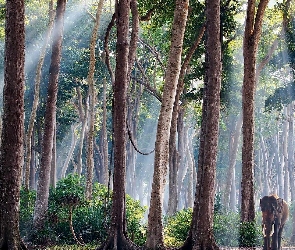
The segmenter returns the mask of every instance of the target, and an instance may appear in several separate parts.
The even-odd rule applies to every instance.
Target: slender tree
[[[172,28],[171,43],[167,67],[163,93],[162,102],[158,123],[155,148],[154,171],[151,198],[148,218],[147,239],[146,244],[147,248],[155,249],[164,245],[163,238],[162,209],[163,199],[163,194],[169,158],[169,143],[170,131],[173,107],[181,65],[181,58],[184,34],[187,19],[189,2],[188,0],[176,0],[176,5],[174,13],[174,18]]]
[[[5,250],[17,250],[26,248],[21,243],[19,228],[19,210],[20,192],[21,174],[23,162],[24,118],[24,71],[25,55],[24,51],[25,45],[25,26],[24,22],[25,18],[24,14],[25,8],[23,0],[6,1],[5,49],[5,58],[3,102],[3,110],[1,144],[0,169],[0,249]]]
[[[91,200],[92,194],[92,184],[93,178],[94,160],[93,156],[94,146],[94,133],[95,113],[96,93],[94,76],[96,59],[95,56],[95,48],[97,39],[98,27],[99,29],[101,15],[104,1],[100,0],[97,9],[95,19],[95,24],[93,28],[92,35],[90,43],[90,52],[89,69],[88,73],[87,80],[89,87],[89,97],[90,101],[89,106],[89,125],[88,136],[87,141],[88,139],[87,158],[87,168],[86,189],[86,198]]]
[[[205,63],[205,71],[204,92],[203,101],[202,120],[199,151],[198,166],[197,181],[195,199],[192,220],[188,238],[181,249],[219,249],[214,240],[213,233],[213,223],[214,205],[215,189],[216,167],[217,151],[219,128],[220,106],[221,65],[221,53],[220,30],[220,0],[206,0],[206,21],[205,44],[206,48]]]
[[[243,124],[242,130],[243,136],[242,161],[242,171],[241,194],[241,222],[251,222],[255,220],[254,193],[254,176],[253,172],[254,156],[254,100],[256,76],[256,56],[262,28],[262,23],[265,10],[269,0],[260,0],[258,7],[256,12],[256,1],[250,0],[248,2],[246,22],[243,47],[244,63],[244,74],[242,96]]]
[[[49,189],[50,179],[50,171],[52,155],[56,110],[58,83],[59,72],[61,57],[61,51],[63,35],[63,27],[64,15],[66,4],[66,0],[57,0],[55,24],[53,32],[53,38],[52,49],[51,62],[49,70],[49,84],[47,94],[47,98],[45,116],[45,125],[42,143],[42,149],[40,167],[39,178],[37,186],[37,194],[34,212],[34,217],[33,221],[34,227],[37,230],[44,227],[45,217],[48,206]]]
[[[179,101],[180,103],[180,98],[184,88],[184,80],[189,64],[194,53],[200,43],[205,31],[205,26],[203,25],[195,41],[190,48],[187,54],[181,67],[179,79],[178,81],[176,94],[173,109],[171,125],[170,131],[169,146],[169,192],[168,209],[167,214],[171,215],[175,214],[177,209],[178,196],[177,193],[177,174],[178,170],[179,156],[176,145],[177,123],[180,106]]]
[[[55,12],[53,6],[53,0],[49,0],[49,17],[48,28],[44,43],[44,44],[40,53],[40,57],[37,66],[36,74],[35,78],[34,97],[31,113],[27,130],[26,139],[25,171],[24,178],[25,187],[28,191],[29,188],[31,159],[32,149],[31,145],[32,143],[32,137],[37,110],[39,103],[40,84],[41,82],[42,69],[45,57],[46,52],[51,35],[53,25],[54,21]]]

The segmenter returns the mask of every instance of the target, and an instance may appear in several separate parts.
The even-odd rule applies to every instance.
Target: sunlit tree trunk
[[[88,111],[88,98],[86,98],[85,103],[85,105],[83,105],[83,98],[80,87],[78,86],[76,89],[78,101],[78,107],[79,115],[81,123],[81,128],[79,142],[79,147],[77,155],[77,172],[78,176],[81,176],[83,168],[82,153],[83,155],[84,140],[86,132],[87,127]]]
[[[235,172],[236,172],[235,168],[233,168],[232,179],[231,187],[230,190],[231,190],[230,193],[230,199],[229,206],[230,210],[236,212],[237,210],[237,198],[236,189],[237,191],[236,184],[236,176]]]
[[[234,174],[237,156],[238,152],[238,148],[240,139],[242,124],[242,115],[238,115],[234,126],[233,131],[230,131],[231,136],[230,134],[229,153],[229,165],[227,173],[227,178],[226,182],[225,191],[224,205],[228,208],[232,207],[235,205],[230,205],[234,198],[230,199],[233,193],[231,192],[231,188],[233,188],[233,184],[235,183],[235,178]]]
[[[71,143],[69,151],[65,161],[61,170],[61,174],[60,176],[61,178],[65,178],[65,175],[67,170],[75,148],[77,140],[76,129],[78,125],[79,124],[72,124],[71,127]]]
[[[45,116],[45,125],[42,143],[42,149],[40,167],[39,177],[37,187],[37,194],[34,212],[34,218],[33,220],[34,228],[38,230],[43,228],[45,221],[45,217],[48,206],[49,189],[50,179],[50,169],[52,156],[53,140],[55,123],[56,109],[58,82],[60,63],[61,59],[61,54],[63,34],[63,27],[64,15],[66,4],[66,0],[57,0],[55,26],[54,28],[52,49],[51,62],[49,70],[49,83],[47,93],[47,98]]]
[[[252,0],[248,0],[246,23],[244,37],[243,51],[244,59],[244,75],[242,95],[243,123],[243,137],[242,160],[242,171],[241,194],[241,222],[251,222],[255,220],[254,187],[253,165],[254,163],[253,155],[254,151],[254,101],[256,77],[256,56],[260,37],[264,12],[269,1],[269,0],[260,0],[256,13],[256,1]]]
[[[195,181],[194,174],[195,168],[193,150],[193,144],[192,146],[193,139],[191,139],[195,137],[193,137],[193,133],[195,132],[189,131],[188,136],[189,137],[187,141],[188,141],[187,149],[188,151],[187,155],[188,163],[188,182],[187,193],[188,191],[187,198],[187,206],[191,208],[193,207],[194,197],[194,179]]]
[[[206,19],[206,37],[205,44],[206,48],[205,61],[205,72],[204,87],[203,102],[202,119],[199,150],[197,182],[196,189],[192,220],[189,235],[182,249],[218,249],[213,236],[213,220],[214,206],[216,169],[217,151],[219,128],[220,106],[221,65],[221,52],[220,29],[220,0],[207,0],[205,13]]]
[[[23,0],[6,1],[5,37],[4,74],[3,105],[2,127],[0,155],[0,249],[7,250],[13,250],[26,249],[21,242],[19,229],[20,189],[23,160],[24,120],[24,97],[25,77],[24,73],[25,55],[25,5]]]
[[[292,102],[288,107],[288,123],[289,127],[288,134],[288,167],[289,177],[291,177],[290,181],[289,182],[290,186],[291,198],[292,201],[295,200],[295,192],[294,173],[294,151],[295,153],[294,146],[294,105]],[[288,190],[285,190],[285,192],[288,192]]]
[[[169,140],[173,106],[175,98],[177,85],[181,66],[181,57],[184,34],[187,18],[189,0],[176,0],[176,7],[174,13],[174,19],[172,27],[171,44],[168,60],[161,107],[158,123],[155,147],[154,172],[148,219],[146,248],[156,249],[164,244],[163,239],[162,209],[163,199],[163,193],[164,189],[169,157]]]
[[[92,195],[92,183],[93,179],[94,161],[93,155],[94,149],[94,131],[95,115],[96,93],[94,76],[96,59],[95,56],[95,50],[98,30],[100,23],[101,14],[103,6],[104,1],[100,0],[98,4],[95,20],[95,24],[92,31],[92,35],[90,43],[90,54],[89,69],[87,78],[87,82],[89,87],[89,116],[89,124],[87,142],[88,146],[87,147],[87,161],[86,182],[86,186],[85,193],[86,199],[91,199]]]
[[[288,168],[289,161],[288,148],[289,147],[288,142],[289,142],[288,138],[289,134],[288,135],[289,129],[288,112],[287,108],[284,108],[284,116],[285,118],[283,122],[283,127],[281,137],[282,135],[282,156],[283,160],[282,164],[275,165],[277,168],[277,173],[278,183],[277,188],[279,189],[275,192],[280,196],[278,197],[283,197],[284,193],[283,186],[284,188],[284,184],[283,182],[284,178],[283,177],[283,168]]]
[[[187,128],[185,127],[184,120],[184,107],[181,107],[179,112],[178,121],[178,148],[179,156],[178,165],[177,186],[178,190],[177,194],[178,198],[178,205],[177,203],[178,210],[180,210],[184,208],[185,198],[184,181],[187,171],[188,164],[187,163],[187,149],[186,147],[187,143],[186,139],[187,133]]]
[[[26,141],[25,164],[25,170],[24,179],[25,187],[28,191],[29,188],[30,172],[31,153],[32,154],[31,146],[32,142],[31,141],[36,115],[37,110],[39,103],[39,97],[42,69],[46,52],[51,35],[53,25],[54,21],[55,12],[53,6],[53,0],[49,0],[49,17],[48,28],[47,32],[42,49],[40,53],[40,57],[38,63],[36,72],[35,81],[34,98],[28,127],[26,137]]]
[[[180,73],[178,81],[176,94],[174,103],[173,108],[171,124],[170,132],[169,145],[169,192],[168,207],[167,214],[172,215],[176,213],[178,200],[177,193],[177,183],[178,165],[179,155],[176,144],[177,130],[177,125],[180,103],[179,105],[180,98],[184,88],[184,78],[186,74],[188,66],[195,51],[199,45],[201,41],[205,31],[205,26],[203,25],[199,32],[198,37],[197,35],[195,42],[191,46],[187,54],[181,67]]]
[[[269,161],[270,158],[267,152],[267,149],[265,143],[264,138],[261,133],[260,136],[260,140],[262,164],[261,170],[262,172],[264,182],[263,183],[262,193],[261,196],[269,195],[270,194],[269,177],[269,171],[271,164]]]
[[[54,129],[53,138],[52,153],[51,165],[50,172],[50,186],[54,188],[56,187],[56,181],[57,177],[56,175],[57,171],[56,160],[56,119],[54,122]]]

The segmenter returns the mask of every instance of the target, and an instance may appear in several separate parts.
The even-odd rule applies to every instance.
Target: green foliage
[[[295,93],[295,83],[293,82],[290,83],[285,85],[285,86],[277,88],[273,94],[268,97],[265,101],[265,107],[266,111],[281,110],[282,110],[284,106],[286,106],[291,103],[294,99]]]
[[[242,247],[251,247],[258,246],[261,244],[259,234],[261,234],[261,228],[258,229],[257,224],[256,222],[241,222],[239,226],[239,246]]]
[[[214,218],[214,234],[216,242],[221,246],[225,246],[234,247],[238,246],[238,237],[239,233],[238,228],[240,217],[238,213],[230,212],[228,213],[215,213]]]
[[[67,244],[74,244],[76,243],[70,230],[69,221],[69,211],[73,208],[73,228],[78,238],[82,238],[85,243],[94,243],[101,242],[106,238],[110,224],[111,200],[111,194],[105,186],[98,183],[94,183],[93,188],[93,199],[87,202],[84,196],[85,188],[85,179],[76,175],[69,175],[65,178],[60,180],[55,188],[50,189],[48,213],[46,227],[42,232],[38,232],[37,238],[34,239],[36,243],[43,244],[56,244],[60,245]],[[133,200],[130,196],[126,195],[126,204],[127,232],[132,240],[139,245],[143,245],[145,241],[145,227],[141,224],[146,208],[141,206],[139,201]],[[21,209],[20,226],[23,237],[32,234],[30,227],[32,226],[33,214],[36,194],[35,191],[28,191],[22,190],[21,195]]]
[[[33,190],[26,190],[25,188],[21,188],[20,195],[21,196],[20,203],[20,231],[21,235],[24,235],[32,226],[32,219],[34,211],[34,208],[36,196],[36,192]]]
[[[166,246],[181,246],[188,234],[189,229],[192,216],[192,210],[190,207],[189,209],[185,209],[177,212],[174,216],[167,217],[165,220],[164,229],[164,241]]]
[[[142,223],[143,216],[147,209],[146,205],[145,207],[140,205],[140,201],[132,199],[130,195],[126,195],[126,208],[127,228],[127,232],[129,237],[135,244],[140,245],[144,245],[144,244],[146,240],[146,228]]]
[[[214,219],[213,228],[214,236],[217,244],[221,246],[234,247],[238,247],[242,242],[246,247],[255,246],[260,246],[262,242],[261,241],[262,238],[260,224],[255,222],[251,223],[240,223],[240,217],[239,213],[233,212],[221,213],[221,211],[217,211],[214,215]],[[192,214],[192,209],[186,209],[178,212],[173,216],[165,218],[164,231],[164,241],[167,246],[181,246],[187,237],[190,226]]]

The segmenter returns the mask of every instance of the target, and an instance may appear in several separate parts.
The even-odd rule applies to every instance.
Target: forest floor
[[[257,250],[261,250],[263,249],[262,247],[248,248],[243,248],[227,247],[220,247],[220,250],[253,250],[253,249]],[[295,250],[295,247],[282,247],[282,250]]]

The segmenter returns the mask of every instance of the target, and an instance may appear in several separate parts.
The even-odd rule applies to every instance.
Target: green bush
[[[181,246],[182,244],[185,240],[188,234],[189,229],[192,216],[192,210],[190,207],[189,209],[185,209],[177,212],[174,216],[167,216],[164,221],[164,242],[166,246],[174,247]]]
[[[97,243],[103,241],[107,236],[108,230],[110,226],[111,194],[105,186],[98,183],[94,183],[93,188],[93,196],[92,200],[88,201],[84,198],[85,188],[85,179],[76,175],[68,175],[67,177],[58,181],[56,188],[50,188],[49,202],[46,226],[43,232],[38,232],[38,237],[35,239],[37,244],[56,244],[60,245],[67,244],[76,244],[70,229],[69,214],[72,209],[72,220],[75,233],[78,239],[86,243],[95,242]],[[145,231],[142,221],[146,208],[141,206],[139,202],[126,195],[126,206],[127,228],[129,236],[136,244],[141,245],[145,242]],[[35,191],[26,192],[23,190],[21,194],[21,221],[20,226],[23,238],[35,232],[30,232],[32,223],[35,200]]]
[[[261,233],[261,228],[258,228],[258,226],[256,222],[241,222],[239,226],[239,246],[242,247],[252,247],[261,245],[260,237]]]
[[[32,221],[34,210],[36,196],[36,192],[31,190],[26,190],[25,188],[21,188],[20,195],[21,196],[20,203],[20,233],[22,237],[26,237],[27,236],[27,232],[32,228]]]
[[[127,226],[127,230],[128,236],[133,242],[139,246],[141,246],[145,244],[146,240],[146,227],[142,222],[144,215],[145,211],[146,212],[147,208],[146,206],[142,206],[140,205],[140,201],[132,199],[130,195],[126,195],[126,210]]]

